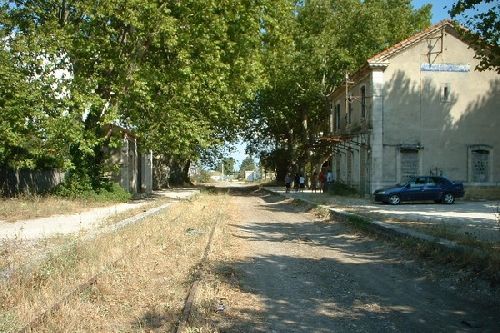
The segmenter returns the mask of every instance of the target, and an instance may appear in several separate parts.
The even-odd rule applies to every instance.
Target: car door
[[[425,181],[424,177],[417,177],[409,182],[406,187],[404,193],[401,198],[402,201],[416,201],[421,200],[423,190],[424,190]]]
[[[422,191],[420,200],[436,200],[440,199],[441,195],[441,189],[433,177],[426,177],[426,180],[423,191]]]

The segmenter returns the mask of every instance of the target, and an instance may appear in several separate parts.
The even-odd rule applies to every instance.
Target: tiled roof
[[[453,22],[450,20],[444,20],[432,26],[419,33],[415,34],[404,40],[394,45],[375,55],[366,61],[370,64],[373,63],[378,63],[383,62],[394,55],[422,40],[446,27],[453,27]]]

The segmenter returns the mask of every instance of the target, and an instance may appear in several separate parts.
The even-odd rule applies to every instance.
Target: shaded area
[[[299,213],[283,199],[263,195],[252,204],[244,200],[239,201],[241,205],[246,204],[245,213],[252,211],[241,225],[232,225],[236,237],[245,240],[252,250],[248,257],[229,263],[221,263],[217,268],[220,278],[246,293],[257,295],[263,302],[263,310],[245,309],[230,326],[221,329],[226,332],[270,332],[395,331],[437,331],[441,332],[458,331],[466,332],[485,331],[496,331],[499,303],[471,289],[464,283],[458,291],[456,285],[439,278],[440,272],[438,268],[424,265],[407,258],[407,254],[386,247],[383,243],[353,234],[344,225],[337,223],[321,223]],[[229,277],[236,274],[237,279]]]

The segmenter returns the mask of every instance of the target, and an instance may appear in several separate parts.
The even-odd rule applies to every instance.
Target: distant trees
[[[478,69],[483,70],[492,69],[500,73],[500,6],[496,0],[458,0],[451,8],[449,12],[452,18],[463,17],[464,23],[468,30],[460,29],[464,38],[472,45],[480,62]],[[486,10],[480,10],[479,5],[485,5]]]
[[[221,171],[221,173],[223,169],[224,175],[233,175],[235,171],[235,167],[236,161],[234,158],[230,157],[226,158],[223,158],[222,161],[219,162],[216,169],[218,170],[216,171]]]
[[[245,178],[245,171],[253,171],[256,169],[256,165],[254,159],[251,157],[246,157],[242,162],[239,169],[239,178]]]

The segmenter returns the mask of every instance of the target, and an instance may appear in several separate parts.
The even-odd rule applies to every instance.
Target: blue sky
[[[429,3],[432,4],[432,17],[431,22],[434,24],[444,19],[450,19],[448,11],[451,7],[457,0],[442,0],[438,1],[420,0],[413,0],[412,3],[414,8],[420,8],[424,5]]]
[[[412,0],[413,8],[419,8],[428,3],[432,4],[432,16],[431,23],[434,24],[444,19],[449,19],[450,17],[448,13],[451,7],[458,0],[442,0],[438,1],[420,0]],[[482,3],[475,6],[480,11],[484,11],[487,9],[492,8],[496,5],[498,6],[496,1],[492,1],[488,4]],[[458,22],[460,19],[458,16]]]

